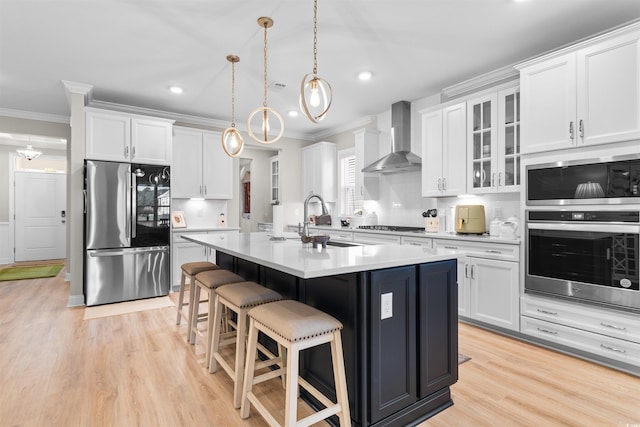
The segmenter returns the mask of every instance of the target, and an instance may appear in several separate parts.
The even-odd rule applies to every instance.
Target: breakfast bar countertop
[[[461,259],[465,252],[448,249],[395,244],[363,245],[344,247],[327,246],[326,248],[315,247],[310,244],[303,244],[298,236],[293,237],[293,233],[285,233],[286,240],[271,240],[272,233],[264,232],[254,232],[250,233],[226,234],[200,234],[184,235],[183,238],[246,260],[260,264],[304,279],[371,270],[426,263],[452,259]]]

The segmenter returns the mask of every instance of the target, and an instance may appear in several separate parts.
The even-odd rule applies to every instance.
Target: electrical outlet
[[[381,320],[393,317],[392,309],[393,307],[393,293],[386,293],[381,295]]]

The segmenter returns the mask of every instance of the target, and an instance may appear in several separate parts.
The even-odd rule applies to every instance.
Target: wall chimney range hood
[[[377,173],[395,173],[421,170],[421,158],[411,152],[411,104],[406,101],[400,101],[392,104],[391,121],[392,121],[391,134],[391,152],[385,156],[362,169],[362,172]]]

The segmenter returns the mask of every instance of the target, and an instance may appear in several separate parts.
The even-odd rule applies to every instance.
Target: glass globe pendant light
[[[302,79],[300,93],[300,109],[312,122],[317,124],[325,118],[332,102],[332,90],[331,86],[328,82],[317,75],[317,0],[314,0],[314,43],[313,53],[314,61],[313,72],[305,75]]]
[[[267,28],[273,27],[273,20],[268,17],[261,17],[257,19],[259,25],[264,28],[264,99],[263,106],[255,109],[250,114],[247,120],[247,130],[251,138],[256,141],[263,144],[270,144],[275,142],[280,139],[284,131],[284,122],[282,117],[275,109],[268,107],[267,98]],[[271,127],[269,121],[271,115],[277,119],[279,126],[279,133],[274,137],[269,140],[269,135],[271,131]],[[261,117],[262,121],[259,133],[260,137],[256,136],[252,129],[251,122],[255,116]]]
[[[232,157],[236,157],[241,154],[244,144],[243,138],[240,133],[235,127],[235,63],[239,62],[240,58],[234,55],[229,55],[225,58],[231,63],[232,76],[231,95],[231,126],[225,129],[222,135],[222,147],[226,154]]]

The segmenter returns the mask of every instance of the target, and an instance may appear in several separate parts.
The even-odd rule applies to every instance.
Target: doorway
[[[240,180],[239,198],[240,208],[239,206],[240,217],[239,221],[240,227],[240,232],[251,232],[251,167],[252,159],[248,158],[240,158]]]
[[[14,205],[15,209],[15,262],[30,261],[66,258],[66,174],[41,172],[28,172],[16,171],[14,175],[15,183]]]

